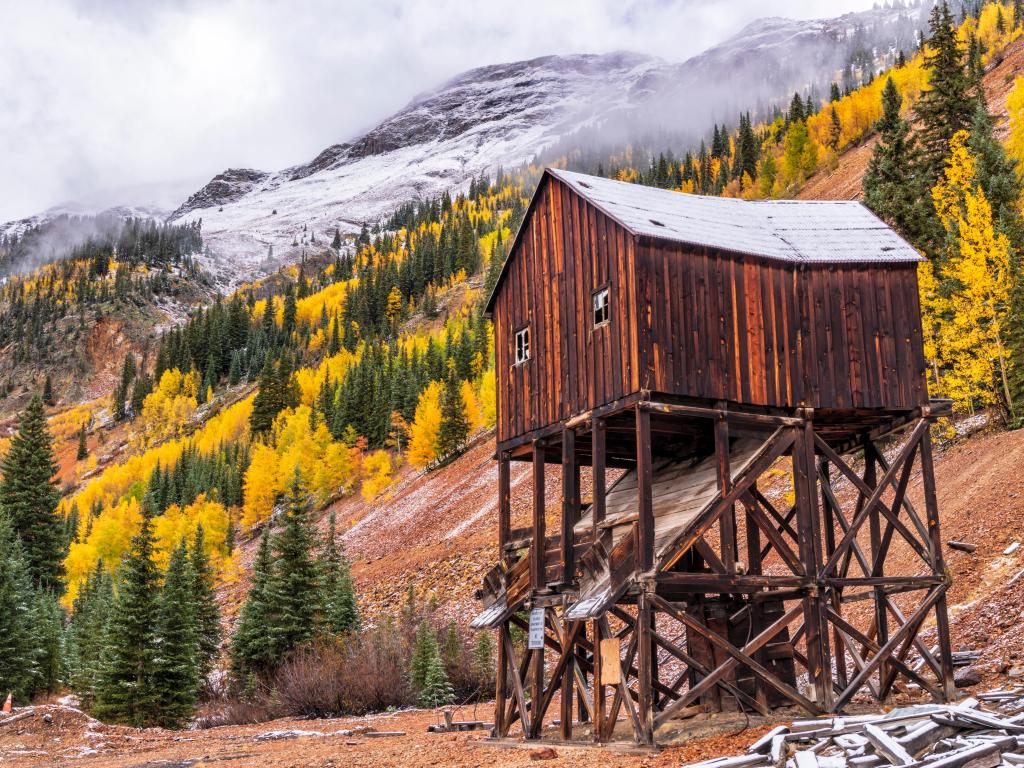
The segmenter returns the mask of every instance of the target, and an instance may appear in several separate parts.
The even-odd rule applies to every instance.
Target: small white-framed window
[[[592,295],[592,307],[593,325],[595,328],[603,325],[610,321],[610,299],[609,288],[606,286],[596,290]]]
[[[515,331],[514,335],[515,351],[515,364],[519,365],[526,362],[530,359],[531,352],[530,347],[530,332],[529,325]]]

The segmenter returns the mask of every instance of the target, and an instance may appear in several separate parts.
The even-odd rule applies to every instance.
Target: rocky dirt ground
[[[750,738],[755,738],[771,726],[764,724],[744,730],[743,719],[725,724],[720,733],[655,752],[564,745],[551,742],[528,746],[513,746],[489,742],[485,731],[430,734],[426,728],[442,721],[439,712],[416,710],[358,718],[307,720],[283,719],[256,725],[219,727],[198,731],[143,730],[104,725],[68,706],[48,705],[13,712],[22,718],[5,725],[0,719],[0,765],[21,768],[201,768],[205,766],[287,768],[323,768],[346,765],[355,768],[440,768],[515,767],[541,764],[556,767],[618,768],[623,767],[666,768],[741,749]],[[470,707],[455,712],[455,720],[490,716],[489,706],[480,704],[475,714]],[[400,732],[405,735],[372,735]]]

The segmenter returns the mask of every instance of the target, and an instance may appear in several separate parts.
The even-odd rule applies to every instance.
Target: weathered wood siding
[[[805,405],[821,409],[909,409],[927,402],[921,323],[915,264],[839,265],[799,265],[648,238],[637,238],[557,179],[544,176],[493,305],[497,366],[498,442],[516,438],[642,390],[761,406],[792,407]],[[592,327],[591,292],[607,284],[610,290],[611,323],[598,328]],[[514,366],[514,331],[528,324],[531,330],[531,360]]]
[[[556,179],[546,175],[540,187],[493,309],[497,373],[498,437],[499,442],[561,421],[596,404],[611,402],[638,389],[635,245],[631,235]],[[592,328],[591,297],[594,290],[607,284],[610,290],[612,322],[598,328]],[[514,331],[528,324],[531,331],[531,360],[514,366]]]
[[[921,328],[915,264],[802,266],[663,241],[642,241],[638,249],[638,299],[641,309],[640,345],[641,387],[655,391],[756,405],[787,407],[909,409],[927,401]]]

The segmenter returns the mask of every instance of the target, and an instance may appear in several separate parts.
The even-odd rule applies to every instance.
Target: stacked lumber
[[[883,715],[867,715],[800,720],[773,729],[752,744],[745,755],[710,760],[686,766],[690,768],[993,768],[1024,766],[1024,691],[1024,687],[1011,690],[996,690],[963,701],[956,705],[915,705],[895,709]]]

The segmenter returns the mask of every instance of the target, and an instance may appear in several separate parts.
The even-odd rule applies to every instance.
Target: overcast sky
[[[765,15],[818,18],[871,7],[871,0],[519,0],[280,0],[0,0],[0,223],[69,200],[109,204],[156,195],[147,185],[171,183],[170,196],[193,190],[225,167],[253,167],[272,170],[305,161],[327,146],[353,137],[421,92],[473,66],[557,53],[594,52],[628,49],[680,61],[731,35],[752,20]]]

